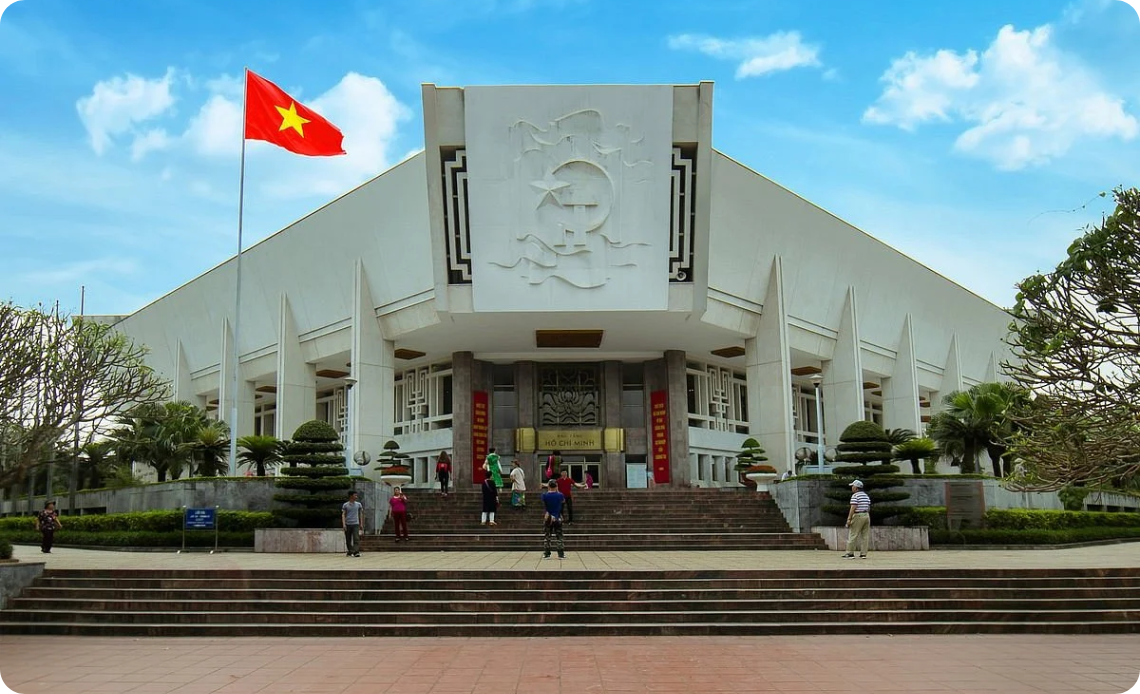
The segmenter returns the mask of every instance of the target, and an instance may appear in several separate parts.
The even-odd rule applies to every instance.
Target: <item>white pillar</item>
[[[991,351],[989,359],[987,364],[987,368],[985,373],[984,382],[990,383],[999,381],[999,369],[998,358],[995,352]]]
[[[833,446],[839,443],[839,437],[844,429],[851,424],[865,419],[863,376],[855,287],[848,288],[832,359],[824,364],[822,387],[824,410],[826,444]]]
[[[936,397],[932,397],[932,413],[937,413],[946,409],[941,399],[955,391],[963,390],[964,386],[957,338],[956,334],[951,337],[950,345],[944,368],[940,387]]]
[[[392,437],[394,399],[394,343],[384,338],[375,313],[375,305],[362,261],[357,260],[354,281],[354,306],[352,328],[352,377],[358,380],[352,391],[349,416],[350,420],[351,449],[355,452],[366,450],[374,461],[385,442]]]
[[[885,428],[905,428],[921,434],[922,430],[921,413],[919,402],[917,363],[915,357],[911,316],[907,314],[904,320],[893,369],[889,378],[884,380],[883,388],[884,424]]]
[[[176,401],[187,401],[199,407],[203,406],[202,399],[194,391],[191,373],[187,358],[182,341],[178,339],[176,350],[176,362],[173,386],[174,390],[173,396]]]
[[[254,409],[256,396],[254,383],[246,379],[239,364],[233,364],[233,335],[228,319],[224,319],[222,331],[219,407],[220,419],[226,421],[232,437],[237,438],[254,434]],[[234,368],[238,369],[237,393],[230,392]],[[230,421],[234,397],[237,403],[237,422]]]
[[[750,435],[758,439],[770,459],[772,465],[779,470],[794,470],[793,446],[794,440],[791,363],[783,283],[781,257],[776,255],[773,261],[755,337],[745,341],[747,394]]]
[[[316,366],[305,361],[299,340],[295,320],[287,294],[281,293],[280,305],[277,358],[275,436],[280,439],[289,439],[300,425],[315,418],[316,396]]]

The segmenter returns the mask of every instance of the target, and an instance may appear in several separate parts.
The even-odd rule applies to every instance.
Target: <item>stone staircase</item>
[[[879,570],[863,566],[831,570],[744,571],[568,571],[552,560],[548,571],[445,571],[313,570],[49,570],[0,614],[0,634],[135,636],[447,636],[873,634],[936,633],[1140,633],[1140,569],[1064,570]]]
[[[793,533],[770,496],[743,489],[658,488],[647,490],[576,490],[574,496],[574,523],[563,527],[567,551],[818,549],[827,549],[819,535]],[[500,507],[494,527],[480,525],[481,497],[479,490],[464,490],[443,498],[437,491],[408,490],[411,542],[395,543],[390,520],[384,524],[379,535],[367,535],[361,544],[364,551],[422,551],[541,550],[543,511],[538,491],[527,491],[527,508],[521,512],[510,507],[510,491],[500,491]]]

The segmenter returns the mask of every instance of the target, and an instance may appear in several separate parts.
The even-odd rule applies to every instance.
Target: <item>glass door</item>
[[[600,472],[602,467],[600,455],[562,454],[562,469],[567,470],[571,479],[578,483],[586,483],[588,474],[590,477],[590,483],[595,487],[602,486],[603,482]]]

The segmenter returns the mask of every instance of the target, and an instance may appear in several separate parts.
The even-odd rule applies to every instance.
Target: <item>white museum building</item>
[[[231,259],[122,320],[116,328],[149,348],[151,365],[171,380],[175,395],[227,418],[236,399],[235,435],[261,433],[286,438],[306,419],[325,419],[341,432],[350,451],[377,453],[393,438],[413,460],[414,485],[431,485],[438,451],[451,452],[457,484],[473,483],[488,445],[521,462],[533,481],[546,454],[556,448],[579,480],[588,471],[602,487],[644,487],[647,467],[659,485],[736,486],[733,458],[748,435],[758,438],[776,468],[789,469],[799,448],[817,449],[821,428],[830,447],[848,424],[863,419],[920,432],[945,393],[998,377],[1008,313],[712,148],[712,83],[694,85],[422,87],[426,149],[243,252],[240,356],[232,359],[236,259]]]

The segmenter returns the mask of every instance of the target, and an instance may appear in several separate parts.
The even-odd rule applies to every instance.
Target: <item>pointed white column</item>
[[[999,381],[999,366],[997,354],[991,351],[984,379],[984,382],[990,383]]]
[[[885,428],[905,428],[920,433],[922,429],[921,414],[919,403],[917,364],[914,351],[911,315],[907,314],[904,320],[893,370],[889,379],[885,379],[883,387],[884,422]]]
[[[822,388],[822,396],[824,407],[825,441],[828,446],[838,445],[841,433],[849,424],[865,420],[863,376],[855,287],[848,288],[832,359],[824,364]]]
[[[931,413],[936,414],[945,410],[942,400],[947,395],[955,391],[964,389],[957,337],[955,333],[951,339],[945,364],[940,389],[931,395]]]
[[[305,361],[300,345],[296,323],[287,294],[282,293],[280,300],[276,384],[275,437],[288,440],[300,425],[314,418],[316,405],[316,366]]]
[[[219,394],[219,408],[220,418],[228,424],[231,436],[238,437],[254,434],[254,411],[256,395],[254,383],[245,378],[239,365],[233,363],[232,348],[233,334],[227,318],[223,321],[221,345],[222,351]],[[239,368],[238,374],[237,393],[230,392],[234,368]],[[231,423],[232,405],[235,396],[237,400],[237,421]]]
[[[204,405],[203,398],[194,392],[191,373],[182,341],[178,340],[177,347],[175,373],[173,381],[174,397],[175,401],[186,401],[200,407]]]
[[[782,272],[782,259],[777,255],[773,260],[756,336],[745,341],[747,394],[750,434],[759,440],[773,466],[782,471],[794,469],[793,449],[794,439],[791,362]],[[727,473],[726,481],[735,479]]]
[[[394,372],[394,343],[384,338],[375,313],[375,305],[362,261],[357,260],[354,279],[354,304],[352,328],[352,375],[357,381],[350,398],[351,448],[353,452],[364,450],[375,460],[383,445],[392,436],[393,424]]]

